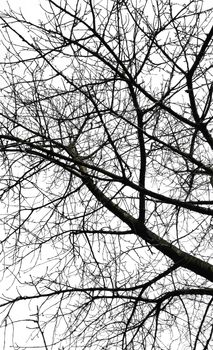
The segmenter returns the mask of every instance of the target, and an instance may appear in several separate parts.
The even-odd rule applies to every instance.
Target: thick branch
[[[213,282],[213,265],[200,259],[195,257],[188,253],[183,251],[172,244],[168,242],[147,228],[141,220],[137,220],[124,210],[116,204],[102,192],[91,178],[87,172],[87,169],[83,166],[79,165],[79,168],[83,175],[82,180],[87,187],[99,202],[116,216],[122,221],[126,223],[134,232],[152,246],[154,247],[172,260],[175,264],[179,266],[187,269],[203,277],[212,282]],[[74,151],[69,151],[70,155],[74,158],[80,159],[79,158],[76,147]]]
[[[213,283],[213,266],[207,262],[195,257],[188,253],[181,250],[172,244],[168,242],[154,233],[148,229],[143,227],[145,226],[138,222],[137,229],[137,234],[143,238],[148,243],[167,256],[180,266],[185,268],[207,279]]]

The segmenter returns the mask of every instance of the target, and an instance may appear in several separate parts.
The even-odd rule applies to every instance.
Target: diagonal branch
[[[137,235],[143,239],[153,247],[154,247],[172,260],[175,264],[179,266],[187,269],[203,277],[212,282],[213,282],[213,265],[210,264],[178,248],[174,245],[159,236],[147,228],[141,220],[138,220],[121,208],[116,204],[102,192],[94,181],[89,175],[85,166],[79,165],[79,169],[82,173],[83,176],[82,179],[83,182],[98,201],[122,221],[128,225],[133,231]],[[75,158],[78,160],[80,159],[76,148],[73,144],[69,152],[74,162]]]

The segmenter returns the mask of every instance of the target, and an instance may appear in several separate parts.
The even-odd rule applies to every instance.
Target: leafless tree
[[[0,137],[1,265],[2,293],[0,303],[2,349],[103,349],[107,350],[212,349],[213,345],[213,264],[212,256],[213,250],[212,226],[213,204],[213,121],[212,94],[213,10],[211,1],[199,0],[174,1],[170,0],[53,0],[42,1],[43,15],[39,20],[31,21],[21,12],[17,13],[11,8],[1,14],[1,41],[6,55],[1,61]]]

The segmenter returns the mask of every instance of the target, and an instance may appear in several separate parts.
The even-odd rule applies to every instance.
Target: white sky
[[[26,19],[27,19],[32,22],[35,22],[43,16],[44,16],[44,10],[42,10],[41,5],[40,7],[41,2],[44,8],[47,2],[46,0],[0,0],[1,8],[0,7],[0,12],[5,12],[3,11],[8,10],[8,4],[12,10],[19,13],[22,12]]]
[[[26,14],[31,17],[33,18],[38,11],[39,13],[39,10],[40,0],[1,0],[1,11],[8,8],[8,3],[12,9],[17,11],[18,10],[21,8],[24,14]],[[44,4],[46,2],[43,0]]]

